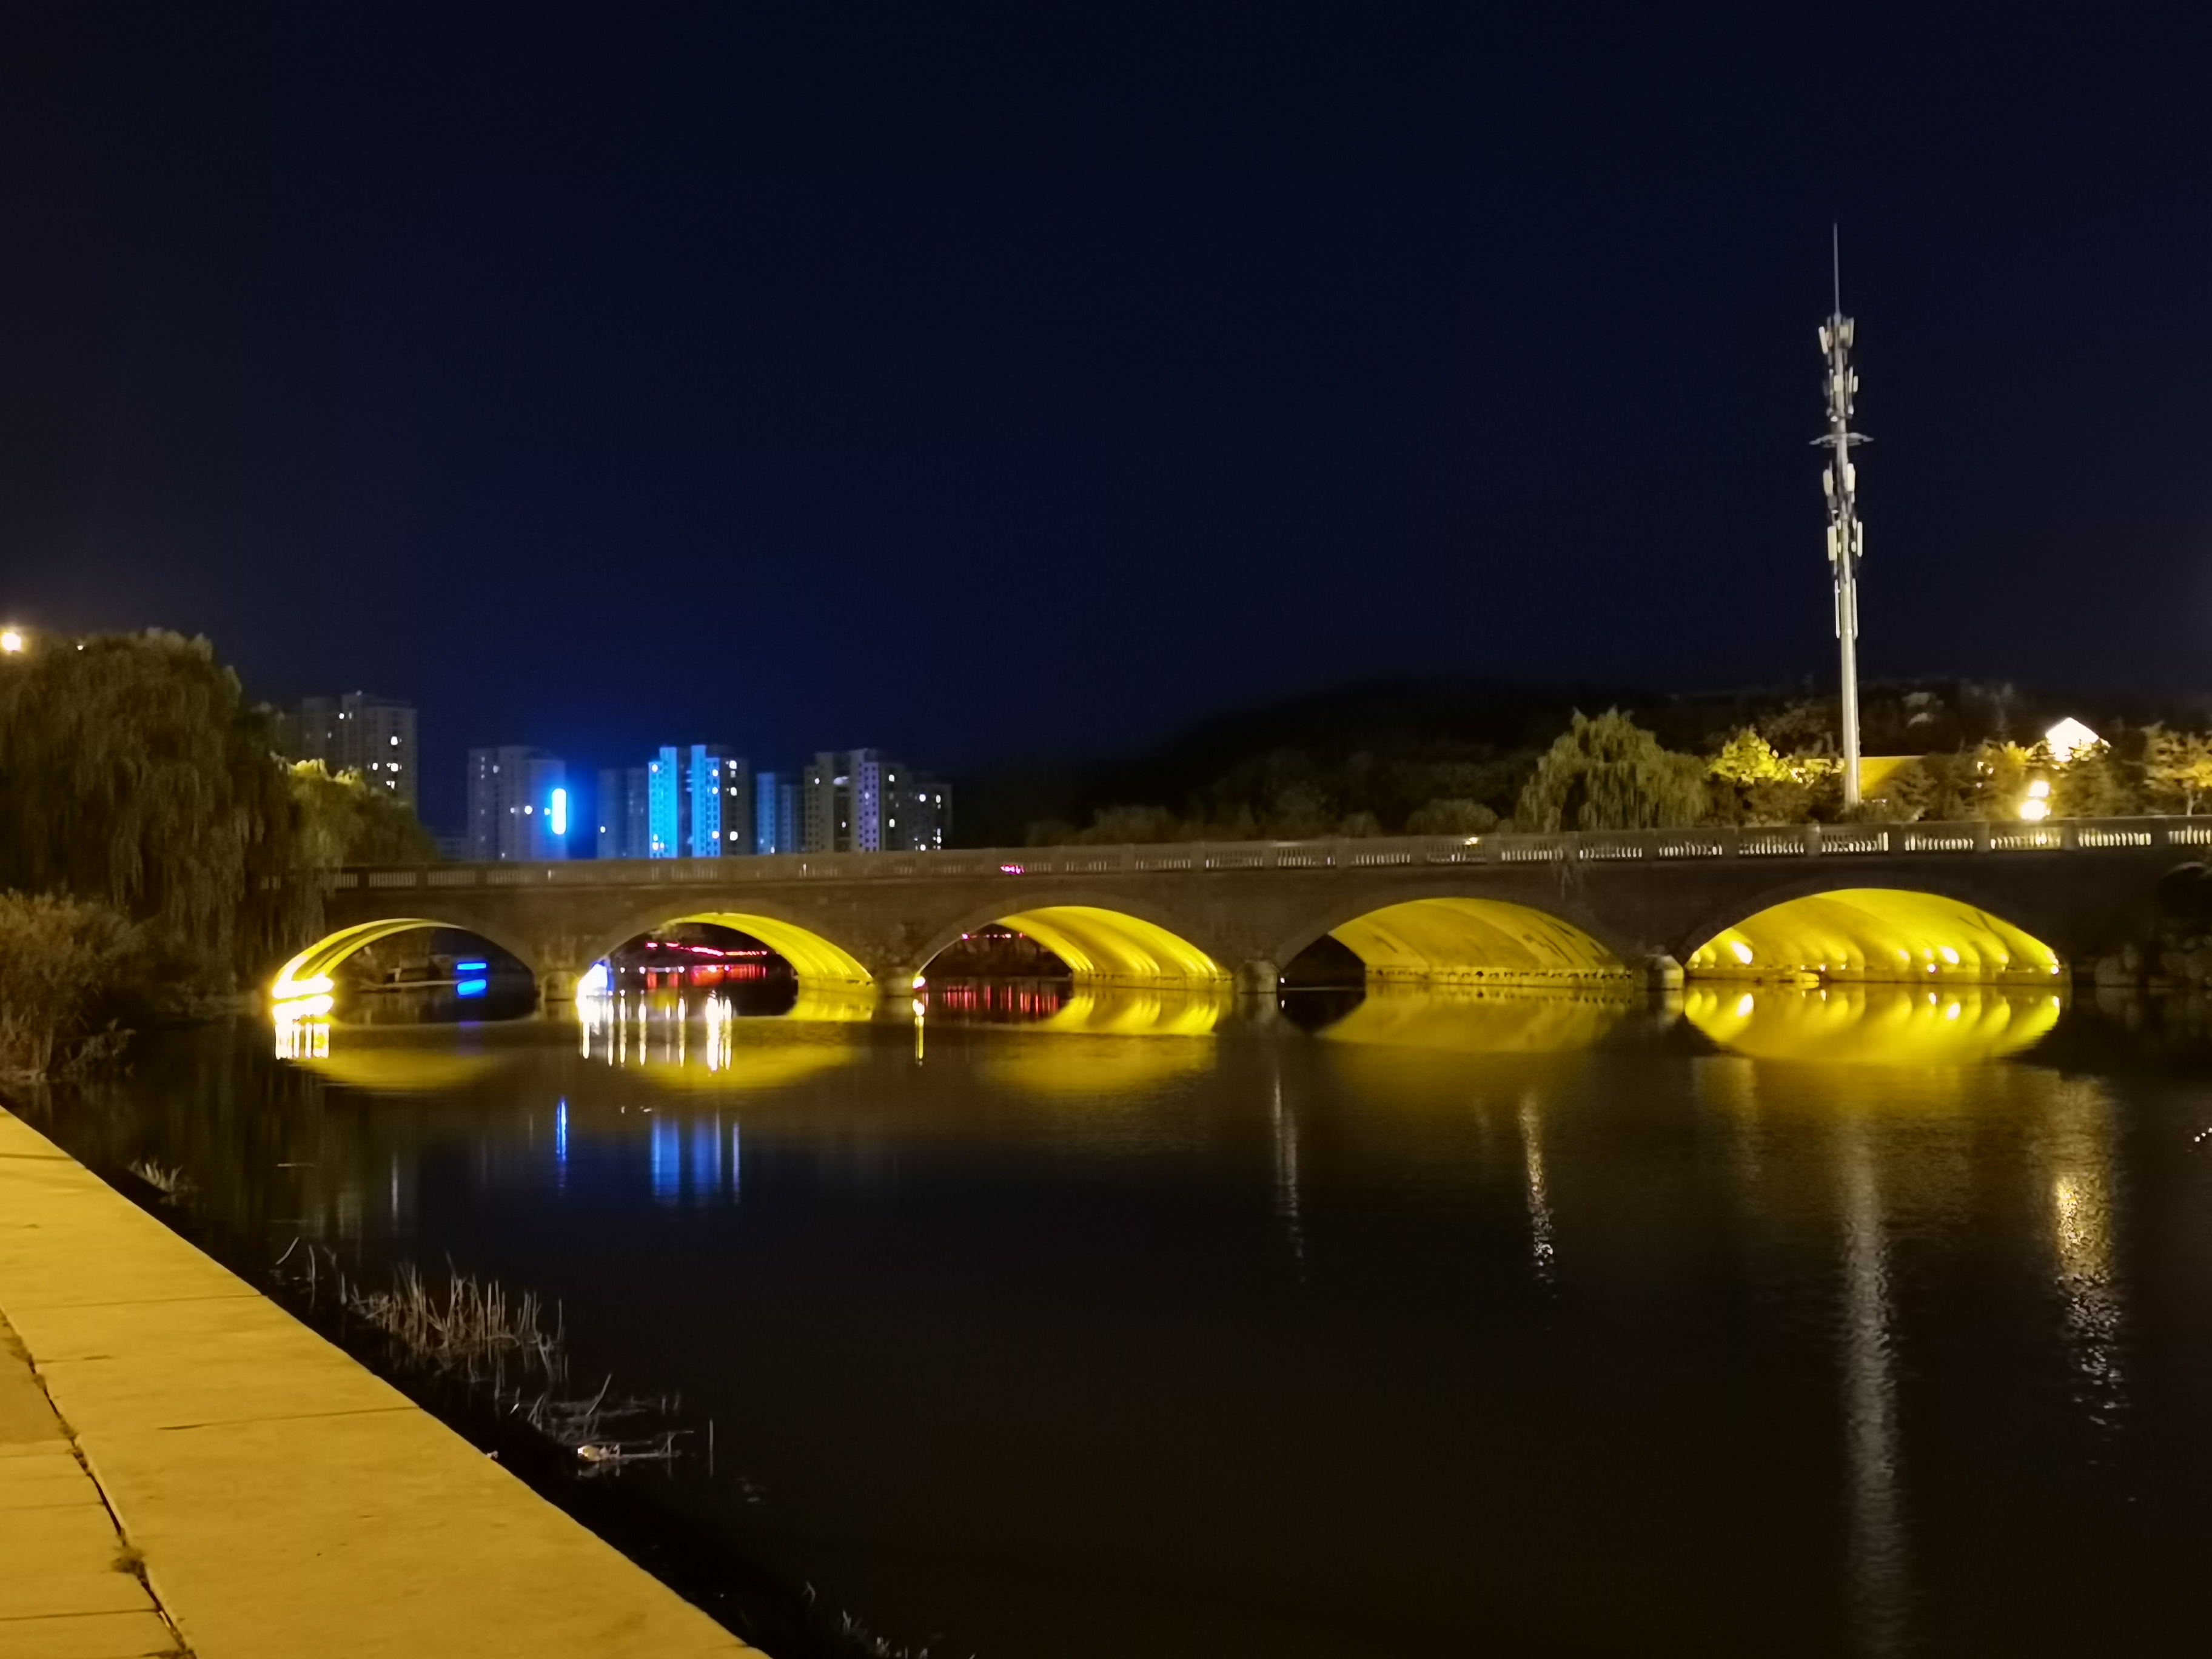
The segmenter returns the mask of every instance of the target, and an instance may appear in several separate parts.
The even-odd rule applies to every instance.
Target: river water
[[[622,1472],[622,1500],[640,1516],[939,1655],[1028,1656],[2172,1652],[2197,1629],[2212,1504],[2212,1067],[2181,1030],[2038,996],[1969,990],[1822,993],[1728,987],[1670,1005],[1543,996],[1296,998],[1283,1015],[1169,997],[945,993],[920,1012],[807,998],[773,1019],[668,995],[588,1006],[592,1020],[422,1029],[198,1031],[149,1044],[131,1078],[45,1106],[51,1132],[106,1170],[143,1160],[182,1171],[193,1233],[261,1280],[293,1239],[315,1240],[372,1280],[401,1261],[458,1268],[558,1300],[578,1374],[681,1395],[684,1421],[712,1427],[713,1465]]]

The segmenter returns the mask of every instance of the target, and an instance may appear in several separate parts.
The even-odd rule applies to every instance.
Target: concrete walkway
[[[0,1658],[103,1659],[187,1650],[199,1659],[433,1659],[444,1655],[675,1659],[753,1651],[319,1336],[111,1189],[19,1120],[0,1110],[0,1314],[21,1343],[0,1351]]]

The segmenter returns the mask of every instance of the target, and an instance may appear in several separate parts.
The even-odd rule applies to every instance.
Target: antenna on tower
[[[1856,473],[1850,452],[1870,440],[1850,428],[1859,380],[1850,362],[1856,326],[1841,311],[1839,227],[1832,221],[1832,272],[1834,309],[1819,332],[1820,347],[1827,361],[1828,431],[1814,442],[1832,451],[1822,483],[1829,510],[1827,550],[1834,585],[1835,626],[1839,646],[1844,804],[1850,807],[1860,804],[1860,730],[1856,644],[1858,633],[1857,578],[1863,551],[1863,527],[1856,503]]]

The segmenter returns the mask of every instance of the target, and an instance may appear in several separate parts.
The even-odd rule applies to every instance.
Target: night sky
[[[11,6],[0,48],[0,613],[66,631],[160,625],[210,635],[261,698],[367,687],[421,705],[432,820],[456,817],[465,746],[530,741],[590,765],[675,738],[731,740],[763,763],[866,743],[945,769],[1137,747],[1206,712],[1379,672],[1601,677],[1683,688],[1833,676],[1818,472],[1830,222],[1843,223],[1844,307],[1859,319],[1868,672],[1972,673],[2084,686],[2199,688],[2212,661],[2212,42],[2085,9],[2048,27],[2017,11],[1941,24],[1838,9],[1698,8],[1694,26],[1574,8],[940,8],[89,5]]]

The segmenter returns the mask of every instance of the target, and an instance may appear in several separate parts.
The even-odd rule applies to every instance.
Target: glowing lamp
[[[2063,766],[2088,750],[2100,746],[2103,741],[2099,735],[2080,720],[2069,716],[2057,723],[2044,734],[2055,762]]]
[[[0,652],[10,654],[20,653],[25,649],[25,638],[19,630],[11,628],[0,631]]]
[[[551,792],[549,802],[549,815],[551,820],[551,831],[556,836],[565,836],[567,830],[568,793],[564,788],[556,788]]]

